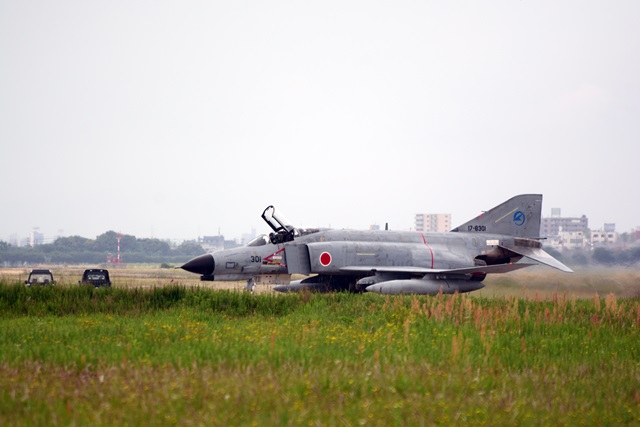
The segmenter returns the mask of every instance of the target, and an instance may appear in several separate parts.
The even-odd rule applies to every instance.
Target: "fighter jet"
[[[488,274],[509,272],[541,263],[568,273],[573,271],[543,250],[540,234],[542,196],[535,193],[516,196],[446,233],[426,233],[414,231],[367,231],[297,228],[272,206],[267,207],[261,216],[273,231],[268,235],[259,236],[245,246],[199,256],[187,262],[180,268],[201,275],[201,280],[231,281],[247,280],[247,288],[252,290],[256,283],[280,283],[272,289],[282,292],[297,292],[305,290],[316,292],[347,291],[354,292],[374,292],[384,294],[431,294],[475,291],[484,287],[483,281]],[[309,276],[301,280],[290,281],[293,274]]]

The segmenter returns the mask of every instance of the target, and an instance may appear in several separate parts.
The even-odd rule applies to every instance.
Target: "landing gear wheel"
[[[245,289],[245,290],[250,292],[253,293],[255,289],[255,282],[254,278],[250,278],[247,282]]]

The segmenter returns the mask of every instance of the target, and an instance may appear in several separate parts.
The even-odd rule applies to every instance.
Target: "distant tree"
[[[611,265],[615,264],[616,260],[615,255],[611,251],[607,249],[602,247],[597,247],[593,252],[593,259],[596,263],[607,265]]]
[[[632,265],[640,262],[640,247],[636,248],[633,248],[620,252],[618,256],[618,262],[628,265]]]
[[[58,238],[53,243],[28,247],[14,247],[0,240],[0,262],[13,264],[50,262],[48,263],[75,263],[98,264],[104,262],[107,253],[115,254],[117,250],[117,233],[113,231],[108,231],[98,236],[94,240],[76,236]],[[168,242],[157,239],[138,239],[134,236],[124,234],[121,238],[121,251],[123,262],[128,263],[182,263],[191,258],[205,253],[204,249],[195,242],[185,242],[173,249]]]
[[[168,243],[157,239],[138,239],[138,252],[141,252],[147,255],[168,255],[171,249]]]
[[[623,247],[627,245],[630,242],[631,238],[630,234],[628,232],[624,232],[618,235],[618,243],[622,244]]]
[[[94,248],[94,241],[80,236],[72,236],[68,237],[61,237],[55,240],[52,245],[56,250],[73,251],[92,251]],[[42,246],[48,246],[46,245],[39,245]]]
[[[129,235],[122,235],[120,244],[121,246],[121,251],[129,253],[134,252],[138,252],[138,242],[135,236]],[[112,253],[116,251],[116,249],[111,249]]]
[[[563,260],[563,254],[557,250],[549,246],[546,246],[542,248],[553,257],[561,261]]]
[[[175,255],[189,256],[193,257],[199,255],[204,254],[205,252],[201,245],[193,241],[184,242],[172,251]]]
[[[578,251],[571,254],[571,264],[578,265],[586,265],[590,262],[586,254],[582,251]]]
[[[94,244],[95,250],[103,252],[117,252],[117,233],[114,231],[108,231],[96,237],[95,246]]]

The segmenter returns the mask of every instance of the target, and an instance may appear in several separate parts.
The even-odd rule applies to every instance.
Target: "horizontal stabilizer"
[[[499,245],[503,248],[515,253],[526,257],[545,265],[555,268],[564,272],[574,272],[571,269],[556,259],[540,248],[520,246],[505,246]]]

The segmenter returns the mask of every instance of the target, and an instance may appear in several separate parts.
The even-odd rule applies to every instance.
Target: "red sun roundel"
[[[320,256],[319,261],[320,259],[320,263],[324,266],[328,266],[331,263],[332,259],[331,255],[327,252],[323,252]]]

